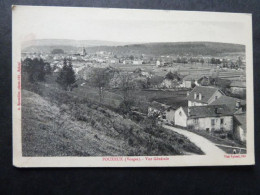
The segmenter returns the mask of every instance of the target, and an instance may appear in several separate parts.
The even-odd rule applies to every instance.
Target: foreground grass
[[[182,155],[187,153],[202,154],[204,153],[186,138],[176,133],[154,126],[145,126],[144,123],[137,123],[118,114],[105,107],[98,105],[87,99],[77,97],[74,93],[62,91],[51,85],[39,84],[36,91],[40,92],[40,95],[30,91],[22,90],[22,130],[23,156],[117,156],[122,155],[126,156],[147,155]]]

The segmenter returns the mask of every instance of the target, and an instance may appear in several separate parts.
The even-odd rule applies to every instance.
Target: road
[[[219,148],[212,142],[205,138],[201,136],[183,129],[181,129],[174,127],[166,125],[163,125],[163,127],[178,133],[185,136],[186,137],[197,146],[207,155],[224,155],[225,153],[224,151]]]

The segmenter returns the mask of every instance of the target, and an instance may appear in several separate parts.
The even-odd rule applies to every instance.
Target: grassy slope
[[[41,96],[33,92],[22,90],[22,123],[23,155],[28,156],[92,156],[115,155],[179,155],[187,153],[193,153],[202,154],[201,150],[183,136],[170,131],[159,129],[160,130],[146,128],[128,119],[123,118],[122,116],[106,108],[99,106],[88,101],[82,101],[76,98],[73,93],[71,94],[59,90],[50,86],[40,85]]]

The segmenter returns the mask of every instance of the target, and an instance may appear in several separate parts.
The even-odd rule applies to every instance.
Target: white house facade
[[[181,126],[183,127],[187,127],[187,117],[188,119],[187,111],[187,107],[179,107],[175,112],[175,125]]]

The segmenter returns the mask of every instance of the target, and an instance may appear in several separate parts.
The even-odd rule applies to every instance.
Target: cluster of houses
[[[214,132],[218,132],[231,133],[234,139],[238,140],[241,142],[246,142],[246,101],[240,99],[227,96],[219,89],[215,87],[209,86],[195,86],[191,91],[187,93],[187,97],[188,105],[175,108],[169,106],[154,102],[152,106],[148,108],[148,116],[155,115],[159,117],[162,121],[178,126],[185,128],[199,131]]]

